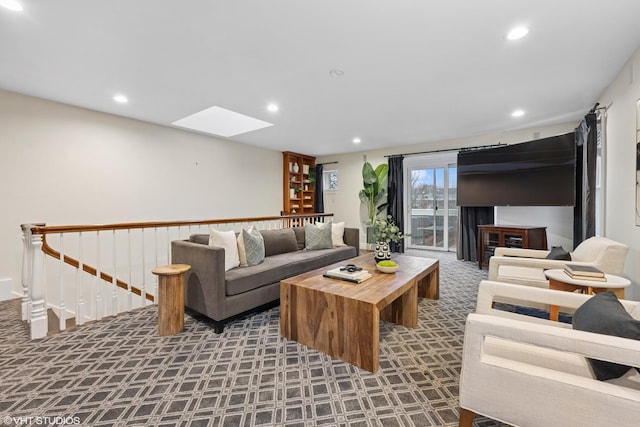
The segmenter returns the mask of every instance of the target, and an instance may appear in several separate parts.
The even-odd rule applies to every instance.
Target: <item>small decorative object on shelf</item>
[[[298,163],[294,163],[293,168],[293,173],[298,173],[299,171],[299,167]]]

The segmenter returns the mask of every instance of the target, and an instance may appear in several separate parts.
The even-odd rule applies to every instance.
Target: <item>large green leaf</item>
[[[381,188],[383,187],[383,184],[388,175],[388,168],[389,170],[388,164],[384,163],[379,165],[378,165],[375,170],[377,181],[378,186]]]
[[[359,194],[359,196],[360,200],[364,203],[368,203],[369,199],[369,198],[365,190],[361,190]]]
[[[383,189],[374,196],[374,203],[377,204],[386,194],[386,189],[383,188]]]
[[[369,162],[365,162],[363,166],[362,171],[363,180],[365,187],[368,185],[372,185],[378,181],[378,175]]]

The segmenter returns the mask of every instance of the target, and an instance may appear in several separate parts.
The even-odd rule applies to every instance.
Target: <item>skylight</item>
[[[205,133],[226,137],[230,137],[244,133],[272,126],[273,124],[229,110],[216,106],[214,106],[178,120],[172,123],[173,125]]]

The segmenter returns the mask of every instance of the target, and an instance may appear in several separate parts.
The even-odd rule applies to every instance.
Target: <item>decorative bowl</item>
[[[398,266],[382,266],[377,264],[376,266],[377,270],[378,270],[383,273],[394,273],[398,270]]]

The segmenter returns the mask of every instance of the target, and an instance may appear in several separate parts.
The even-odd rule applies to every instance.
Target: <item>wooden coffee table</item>
[[[439,299],[439,263],[437,259],[424,258],[401,255],[394,255],[393,260],[399,264],[399,270],[393,274],[377,272],[372,252],[351,259],[280,281],[280,332],[283,337],[294,340],[371,372],[375,372],[379,366],[379,321],[383,320],[414,328],[418,324],[418,296],[434,299]],[[374,276],[359,284],[322,277],[324,272],[348,263],[354,264],[367,270]]]

